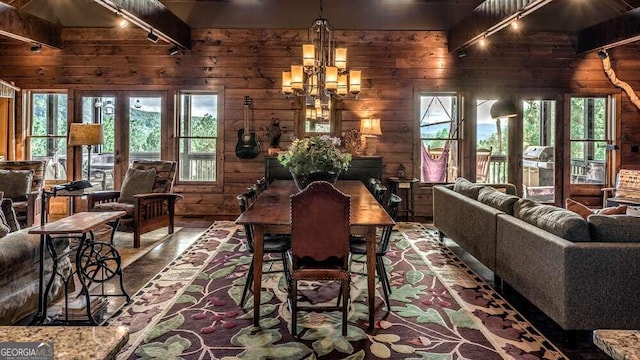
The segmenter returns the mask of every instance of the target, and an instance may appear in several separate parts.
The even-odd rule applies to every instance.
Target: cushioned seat
[[[44,180],[45,169],[46,161],[8,161],[0,162],[0,191],[5,192],[5,198],[11,198],[13,202],[13,207],[16,212],[17,217],[21,227],[28,227],[39,223],[41,210],[40,198]]]
[[[138,160],[133,162],[132,166],[127,172],[120,191],[100,191],[87,194],[88,211],[103,211],[124,210],[128,213],[121,218],[118,230],[123,231],[132,231],[134,235],[134,248],[140,247],[140,240],[141,234],[163,227],[168,227],[168,234],[174,233],[174,224],[175,202],[183,197],[171,192],[175,176],[176,162],[160,160],[156,161]]]

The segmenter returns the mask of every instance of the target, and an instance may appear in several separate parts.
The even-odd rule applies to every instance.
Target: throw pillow
[[[33,174],[32,170],[0,170],[0,188],[4,193],[4,197],[19,200],[25,199],[27,194],[31,191],[31,187]]]
[[[566,209],[578,214],[586,220],[588,216],[593,214],[593,210],[589,208],[585,205],[569,198],[568,197],[565,201],[565,207]]]
[[[121,193],[118,202],[129,203],[134,202],[134,195],[150,193],[154,185],[156,177],[156,169],[154,168],[143,170],[129,168],[128,170],[121,188]]]
[[[582,216],[586,220],[589,216],[594,214],[603,215],[623,215],[627,213],[627,206],[623,205],[615,207],[609,207],[601,209],[595,210],[591,209],[585,205],[569,198],[565,199],[565,205],[566,209],[574,212]]]
[[[0,207],[7,223],[10,229],[10,232],[12,232],[20,230],[20,226],[16,216],[15,211],[13,207],[13,201],[8,198],[4,198],[0,204]]]

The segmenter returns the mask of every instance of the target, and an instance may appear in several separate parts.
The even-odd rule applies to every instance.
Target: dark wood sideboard
[[[339,179],[346,180],[360,180],[365,182],[370,178],[376,178],[382,181],[382,156],[354,156],[350,164],[349,169],[340,173]],[[270,184],[273,180],[291,180],[292,177],[288,169],[282,166],[278,161],[277,156],[265,156],[265,177]]]

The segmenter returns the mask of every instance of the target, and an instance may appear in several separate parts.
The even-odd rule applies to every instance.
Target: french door
[[[76,122],[102,125],[104,136],[103,143],[89,147],[82,146],[82,155],[77,156],[75,178],[89,179],[92,183],[99,184],[105,189],[119,189],[123,178],[132,161],[145,159],[152,160],[160,159],[163,147],[162,124],[166,122],[166,96],[164,92],[141,91],[137,92],[128,92],[118,91],[92,92],[82,91],[76,98],[76,117]]]

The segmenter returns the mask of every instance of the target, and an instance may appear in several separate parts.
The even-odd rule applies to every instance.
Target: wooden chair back
[[[492,149],[491,147],[487,149],[483,148],[478,148],[476,151],[476,182],[485,182],[488,180],[490,165]]]
[[[292,252],[294,259],[300,259],[309,258],[319,262],[332,258],[343,259],[348,259],[349,253],[350,213],[350,205],[351,197],[338,190],[330,183],[323,181],[316,181],[300,192],[291,196],[291,230]]]

